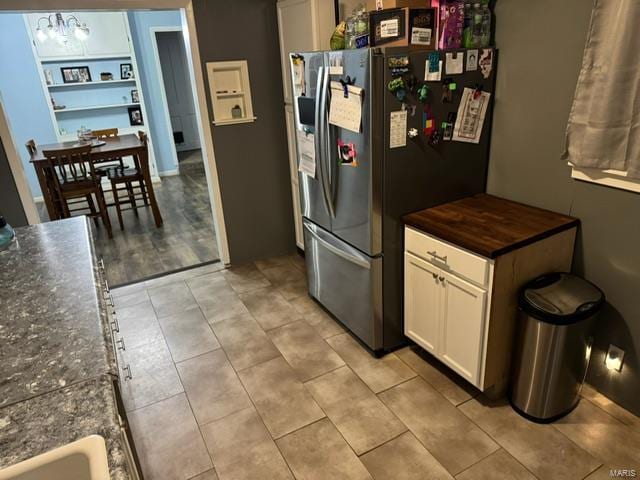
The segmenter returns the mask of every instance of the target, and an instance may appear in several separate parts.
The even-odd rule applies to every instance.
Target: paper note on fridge
[[[297,138],[299,157],[299,162],[298,171],[299,171],[315,179],[316,173],[315,146],[315,141],[314,134],[301,131],[297,131]]]
[[[488,92],[477,92],[473,89],[468,88],[464,88],[463,94],[457,115],[452,140],[457,141],[473,143],[479,143],[486,113],[491,94]]]
[[[330,83],[331,89],[331,99],[329,115],[329,123],[354,132],[359,133],[361,128],[362,112],[363,89],[350,85],[347,88],[346,94],[341,83],[333,81]]]

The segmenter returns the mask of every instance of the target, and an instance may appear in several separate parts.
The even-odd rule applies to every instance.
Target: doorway
[[[27,203],[38,204],[41,221],[47,221],[48,211],[42,203],[41,185],[32,179],[25,179],[25,174],[34,173],[24,146],[27,139],[35,138],[38,146],[77,142],[74,129],[62,123],[83,115],[81,120],[90,130],[118,126],[119,135],[136,135],[141,129],[147,132],[153,186],[164,224],[160,225],[141,203],[137,211],[122,212],[124,229],[119,228],[115,210],[109,207],[114,239],[109,238],[101,223],[93,231],[97,254],[104,258],[110,285],[124,285],[218,260],[228,264],[228,253],[206,107],[201,70],[190,32],[193,22],[190,10],[175,9],[171,11],[147,10],[108,12],[77,11],[91,24],[91,48],[98,46],[106,50],[99,55],[87,46],[45,58],[44,47],[33,40],[37,24],[31,16],[41,17],[38,12],[0,12],[0,20],[15,29],[13,38],[24,39],[23,60],[34,74],[22,81],[23,90],[27,79],[33,84],[30,98],[36,98],[44,114],[36,116],[37,121],[23,122],[19,116],[25,107],[17,102],[12,111],[6,111],[7,119],[13,127],[1,132],[3,144],[13,146],[12,165],[17,165],[16,182],[32,192]],[[55,76],[59,66],[66,67],[81,63],[93,77],[81,85],[67,85]],[[165,78],[175,86],[168,96],[173,100],[171,116],[166,98],[158,98],[150,84],[159,81],[162,87],[155,90],[166,96]],[[160,50],[155,50],[158,40],[153,29],[170,21],[172,31],[159,33]],[[120,118],[130,107],[139,108],[141,113],[129,127],[130,117]],[[115,28],[101,28],[108,23],[97,17],[106,15],[125,34],[117,37]],[[67,110],[50,110],[55,97],[62,99]],[[131,43],[131,51],[110,53],[116,46],[124,51],[128,37]],[[167,109],[168,128],[156,120],[164,116],[163,106]],[[123,64],[133,73],[128,78],[121,77]],[[156,65],[169,65],[159,76],[156,71]],[[46,135],[36,128],[41,123],[47,127]],[[104,194],[108,202],[112,194],[107,185]],[[47,72],[53,72],[53,80],[47,81]],[[28,126],[28,131],[20,132],[19,125]],[[93,125],[98,117],[105,125]],[[101,115],[92,114],[99,106]],[[13,95],[6,90],[5,99]]]

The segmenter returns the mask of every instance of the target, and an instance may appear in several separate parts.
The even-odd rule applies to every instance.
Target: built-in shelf
[[[73,56],[54,57],[40,58],[40,62],[44,64],[47,63],[75,62],[87,61],[98,60],[121,59],[131,58],[131,55],[92,55],[94,56],[86,55],[79,56]]]
[[[237,92],[216,93],[216,97],[219,98],[225,98],[237,96],[243,96],[244,94],[244,92],[240,91],[235,91]]]
[[[46,85],[50,89],[64,88],[75,87],[87,87],[99,85],[122,84],[132,83],[136,83],[136,79],[134,77],[133,79],[115,80],[98,81],[82,82],[56,84]]]
[[[124,107],[140,106],[140,103],[122,103],[118,104],[100,105],[77,107],[73,107],[61,109],[53,109],[56,114],[60,113],[69,112],[80,111],[95,110]]]
[[[213,107],[214,119],[213,124],[217,126],[253,122],[256,118],[253,113],[247,61],[240,60],[238,61],[210,62],[206,64]]]
[[[234,124],[249,123],[254,122],[258,118],[254,116],[251,117],[235,118],[226,120],[214,121],[211,123],[215,126],[231,125]]]

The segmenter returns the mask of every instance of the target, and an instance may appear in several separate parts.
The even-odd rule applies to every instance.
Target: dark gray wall
[[[640,413],[640,377],[638,355],[640,338],[640,195],[624,191],[572,180],[569,167],[560,158],[563,148],[564,133],[579,70],[593,2],[582,0],[541,0],[526,2],[519,0],[498,0],[496,8],[497,28],[496,43],[500,51],[493,126],[488,191],[500,196],[579,217],[582,221],[573,269],[605,290],[609,303],[600,318],[588,379],[598,390],[635,413]],[[627,351],[622,373],[610,372],[604,367],[604,354],[610,342]]]
[[[248,63],[254,114],[258,119],[253,123],[213,127],[213,139],[232,264],[236,264],[295,251],[295,245],[290,180],[288,162],[276,11],[275,0],[194,0],[193,4],[201,59],[206,77],[206,62],[247,59]],[[210,99],[208,98],[210,118],[213,119]]]
[[[8,223],[15,227],[27,225],[28,223],[13,177],[8,161],[4,147],[0,140],[0,214],[5,217]]]

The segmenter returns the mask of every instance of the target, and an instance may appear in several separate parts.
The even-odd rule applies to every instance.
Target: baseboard
[[[159,176],[161,177],[174,176],[179,175],[179,171],[178,169],[174,169],[172,170],[168,170],[161,172],[159,172]]]

